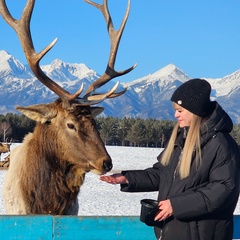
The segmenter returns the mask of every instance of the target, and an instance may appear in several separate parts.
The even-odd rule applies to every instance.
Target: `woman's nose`
[[[178,111],[175,111],[174,116],[176,118],[180,117],[179,116]]]

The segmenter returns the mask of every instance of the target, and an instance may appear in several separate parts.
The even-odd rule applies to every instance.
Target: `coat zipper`
[[[178,159],[178,163],[174,171],[173,177],[173,181],[175,181],[176,177],[176,174],[179,169],[182,158],[183,150],[181,147],[181,152]]]
[[[158,239],[159,240],[163,239],[162,238],[162,234],[163,230],[161,228],[160,233],[160,235]]]

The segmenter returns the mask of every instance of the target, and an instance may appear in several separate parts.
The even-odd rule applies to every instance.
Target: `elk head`
[[[100,174],[104,173],[112,169],[112,165],[111,160],[97,131],[95,126],[94,117],[102,111],[102,108],[92,106],[108,98],[112,98],[122,95],[126,90],[116,92],[118,83],[109,91],[103,94],[99,94],[94,91],[112,79],[119,76],[126,74],[135,68],[136,64],[125,70],[117,72],[114,68],[118,46],[129,14],[130,6],[130,0],[128,2],[127,10],[123,19],[121,25],[117,31],[114,29],[112,20],[108,8],[107,0],[104,0],[102,5],[88,0],[84,1],[88,3],[100,10],[105,19],[110,39],[110,52],[106,70],[102,76],[90,85],[83,97],[79,97],[83,91],[83,84],[76,93],[71,94],[64,89],[46,75],[41,69],[39,63],[45,54],[53,47],[57,40],[57,38],[40,52],[36,52],[33,43],[30,28],[30,23],[35,0],[28,0],[19,20],[15,19],[10,13],[7,7],[5,0],[0,0],[0,13],[6,22],[15,30],[17,34],[25,54],[28,63],[32,71],[39,81],[51,90],[58,95],[59,99],[52,103],[46,104],[42,104],[26,107],[17,107],[17,109],[28,117],[38,122],[37,126],[41,126],[41,131],[45,130],[52,139],[58,139],[58,144],[56,148],[59,152],[53,153],[73,164],[81,164],[85,171],[95,171]],[[78,151],[75,149],[81,149]]]
[[[2,153],[6,153],[10,151],[11,142],[10,144],[8,143],[2,144],[4,143],[0,143],[0,155]]]

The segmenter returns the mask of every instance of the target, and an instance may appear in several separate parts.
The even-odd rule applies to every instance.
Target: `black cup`
[[[154,221],[154,219],[156,215],[159,210],[158,205],[158,201],[150,199],[144,199],[142,200],[141,201],[141,208],[140,221],[144,222],[146,225],[151,226],[159,226],[160,222],[158,221]]]

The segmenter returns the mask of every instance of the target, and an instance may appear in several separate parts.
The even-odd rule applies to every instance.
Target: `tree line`
[[[28,132],[32,132],[35,126],[35,122],[24,115],[19,115],[11,113],[8,113],[5,115],[0,114],[0,141],[3,142],[7,142],[11,141],[16,142],[22,142],[22,141],[24,137]]]
[[[144,119],[138,118],[122,118],[122,119],[115,117],[97,117],[96,120],[96,126],[105,145],[129,146],[144,147],[165,147],[166,144],[171,134],[173,128],[176,122],[169,120]],[[7,113],[6,115],[0,115],[0,142],[22,142],[23,138],[27,133],[32,132],[35,126],[35,122],[25,116],[11,113]],[[239,145],[240,143],[240,124],[237,125],[235,125],[231,134]]]
[[[97,127],[100,133],[100,135],[106,146],[107,145],[132,146],[145,147],[164,147],[166,141],[169,137],[175,123],[173,121],[167,120],[146,119],[134,118],[124,118],[120,119],[115,117],[108,117],[104,118],[102,117],[96,119]]]

